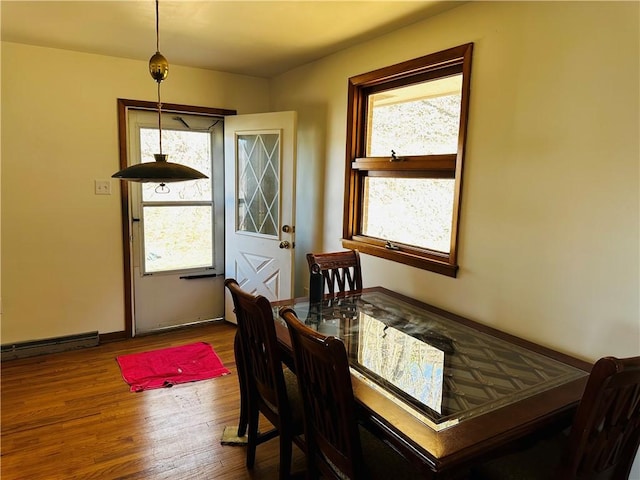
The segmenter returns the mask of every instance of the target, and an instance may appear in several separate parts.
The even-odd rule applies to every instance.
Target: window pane
[[[165,206],[159,207],[143,206],[144,222],[144,240],[145,264],[144,269],[146,273],[204,267],[212,267],[213,263],[212,226],[212,208],[208,206]]]
[[[272,236],[278,236],[279,214],[280,159],[280,134],[262,134],[239,135],[237,139],[238,184],[237,189],[238,195],[237,206],[238,231],[252,232]]]
[[[452,219],[453,215],[454,179],[396,178],[366,177],[363,210],[363,234],[369,236],[447,253],[450,251]]]
[[[390,156],[392,149],[399,156],[443,154],[457,153],[461,105],[462,74],[454,76],[386,91],[369,96],[369,107],[367,156]]]
[[[142,190],[143,201],[178,201],[182,200],[199,201],[212,201],[211,160],[211,133],[199,131],[168,130],[162,129],[163,153],[168,154],[168,161],[188,166],[206,174],[210,178],[191,181],[179,182],[168,184],[169,193],[158,193],[156,191],[157,183],[142,183]],[[141,163],[155,161],[153,155],[159,152],[159,143],[158,130],[149,128],[140,128]]]

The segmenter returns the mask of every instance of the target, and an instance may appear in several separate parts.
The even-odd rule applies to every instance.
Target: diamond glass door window
[[[261,133],[241,134],[237,136],[238,174],[238,195],[237,230],[241,231],[271,236],[278,236],[280,200],[279,192],[280,188],[280,133],[263,132]]]

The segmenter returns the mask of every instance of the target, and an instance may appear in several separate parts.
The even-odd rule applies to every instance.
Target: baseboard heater
[[[99,344],[99,335],[97,331],[85,333],[39,340],[33,341],[21,342],[13,344],[5,344],[1,345],[1,361],[30,357],[40,355],[96,346]]]

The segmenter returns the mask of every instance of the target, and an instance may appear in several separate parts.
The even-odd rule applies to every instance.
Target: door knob
[[[289,241],[281,241],[279,245],[279,248],[284,249],[288,249],[292,246],[291,245]]]

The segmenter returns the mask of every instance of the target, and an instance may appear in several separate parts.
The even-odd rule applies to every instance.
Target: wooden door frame
[[[114,332],[100,336],[102,340],[114,340],[133,337],[133,282],[131,242],[131,223],[129,190],[124,183],[120,189],[121,196],[123,262],[124,286],[124,330],[120,332]],[[118,98],[117,102],[118,116],[118,133],[120,170],[128,167],[128,150],[127,146],[128,110],[138,110],[157,111],[158,105],[154,102]],[[162,110],[166,113],[178,113],[222,117],[237,114],[235,110],[177,104],[163,103]]]

